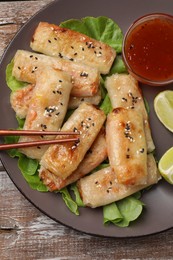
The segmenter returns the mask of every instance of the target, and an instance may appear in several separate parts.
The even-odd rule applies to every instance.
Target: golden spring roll
[[[120,108],[115,109],[109,114],[107,118],[106,129],[106,138],[108,154],[110,165],[116,174],[117,179],[119,183],[127,185],[139,185],[147,183],[147,157],[146,140],[144,131],[143,120],[142,115],[135,110],[131,110],[120,107]]]
[[[132,194],[158,182],[160,178],[157,169],[156,163],[154,158],[152,154],[149,154],[147,159],[148,179],[146,185],[138,185],[134,186],[121,184],[118,182],[116,174],[111,167],[107,167],[88,176],[81,178],[77,183],[82,200],[85,205],[93,208],[106,205],[111,203],[122,199]]]
[[[73,87],[70,95],[77,96],[91,96],[95,95],[98,91],[99,86],[100,82],[100,75],[97,69],[86,65],[71,61],[63,59],[59,57],[52,57],[23,50],[18,50],[14,57],[14,64],[12,74],[17,80],[35,84],[36,80],[36,71],[38,73],[48,67],[50,67],[64,71],[71,75],[72,79]]]
[[[77,108],[80,104],[84,102],[89,103],[94,105],[98,105],[100,103],[101,99],[101,93],[100,88],[97,93],[95,95],[88,97],[78,97],[70,96],[70,98],[68,106],[69,109],[73,109]]]
[[[28,110],[33,91],[35,85],[33,84],[28,84],[28,85],[11,93],[10,100],[11,105],[17,116],[22,119],[26,117]],[[94,105],[98,105],[100,103],[101,99],[101,94],[99,90],[97,94],[91,97],[76,97],[70,96],[69,102],[68,105],[68,109],[76,109],[80,104],[84,102],[89,103]]]
[[[75,171],[69,176],[65,179],[63,179],[50,172],[43,167],[41,167],[39,171],[39,175],[43,182],[49,189],[51,191],[59,190],[68,185],[76,181],[92,171],[94,169],[107,158],[107,150],[105,136],[105,131],[103,128],[98,135],[96,139],[89,150],[87,152],[84,158]]]
[[[81,62],[98,69],[102,74],[107,74],[109,71],[115,58],[116,54],[115,50],[106,44],[91,38],[85,35],[75,31],[65,28],[60,27],[56,25],[45,22],[40,22],[37,27],[32,38],[30,45],[33,50],[47,55],[54,56],[59,56],[63,58],[67,58],[71,60]]]
[[[25,118],[27,114],[29,107],[30,102],[32,97],[33,91],[33,90],[35,86],[34,84],[28,84],[28,85],[24,87],[13,92],[11,92],[10,98],[10,102],[12,107],[16,114],[16,116],[20,118],[21,119]]]
[[[33,92],[23,129],[26,130],[57,131],[61,126],[65,116],[67,109],[70,94],[72,87],[71,81],[71,77],[67,74],[61,71],[52,69],[48,69],[37,73],[37,78],[36,85]],[[48,147],[46,146],[26,148],[20,149],[20,151],[29,157],[35,159],[40,159]],[[30,141],[48,139],[52,139],[56,137],[52,136],[21,136],[18,142],[25,142]]]
[[[100,131],[106,118],[105,114],[101,110],[90,104],[82,103],[74,112],[70,117],[65,123],[62,128],[62,131],[75,131],[80,132],[80,142],[76,143],[66,143],[54,145],[51,145],[42,158],[40,164],[46,169],[57,176],[65,179],[72,174],[73,170],[74,172],[83,159],[86,153],[89,149]]]
[[[145,132],[147,141],[147,148],[148,152],[152,152],[155,148],[152,138],[149,124],[148,117],[144,102],[140,88],[139,88],[137,80],[132,76],[129,74],[114,74],[106,79],[105,85],[108,91],[108,92],[111,102],[113,108],[122,107],[129,109],[137,110],[139,112],[143,115],[144,125]]]

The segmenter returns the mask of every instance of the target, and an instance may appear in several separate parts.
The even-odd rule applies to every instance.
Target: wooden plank
[[[0,45],[0,56],[2,55],[4,50],[16,33],[20,28],[28,19],[42,8],[47,4],[48,4],[53,1],[51,0],[45,0],[41,1],[18,1],[4,2],[0,2],[0,40],[1,38]]]
[[[172,251],[173,231],[171,230],[157,235],[131,239],[132,238],[122,239],[113,239],[97,237],[86,235],[63,226],[55,222],[42,214],[24,198],[14,186],[5,172],[0,172],[0,228],[0,259],[4,260],[9,259],[13,256],[13,259],[51,259],[59,256],[59,259],[106,259],[109,255],[109,259],[171,259]]]

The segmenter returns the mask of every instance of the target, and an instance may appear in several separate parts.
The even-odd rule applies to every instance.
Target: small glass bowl
[[[135,29],[143,24],[155,19],[163,20],[170,23],[173,31],[173,16],[169,15],[170,14],[158,13],[151,13],[153,14],[148,14],[144,16],[141,17],[132,23],[130,27],[128,29],[124,37],[123,43],[122,52],[123,59],[129,73],[134,76],[137,80],[143,83],[154,86],[161,86],[169,84],[173,82],[173,73],[171,77],[166,78],[163,80],[158,79],[160,80],[155,79],[147,78],[147,76],[143,76],[143,75],[136,72],[134,68],[129,64],[129,62],[126,51],[126,45],[129,38],[134,29]],[[171,53],[170,54],[173,58],[173,53]]]

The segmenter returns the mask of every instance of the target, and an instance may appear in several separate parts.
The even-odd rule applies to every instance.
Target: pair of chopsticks
[[[61,135],[73,136],[74,135],[75,137],[67,138],[59,139],[47,140],[39,141],[23,142],[8,144],[4,144],[0,145],[0,150],[7,150],[17,148],[24,148],[36,146],[47,145],[60,143],[69,142],[78,142],[80,137],[76,137],[77,136],[80,134],[78,132],[66,131],[44,131],[26,130],[0,130],[0,136],[35,136],[54,135],[56,136]]]

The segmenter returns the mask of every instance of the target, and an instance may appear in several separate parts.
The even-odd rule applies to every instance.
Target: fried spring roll
[[[43,182],[49,189],[51,191],[59,190],[68,185],[76,181],[92,171],[94,169],[107,158],[107,150],[105,138],[105,132],[103,128],[98,135],[96,139],[89,150],[87,152],[84,158],[77,168],[70,176],[65,179],[63,179],[50,172],[42,167],[40,168],[39,175]]]
[[[139,185],[135,186],[127,185],[120,184],[117,179],[116,173],[109,167],[103,169],[88,176],[81,178],[77,183],[82,200],[85,205],[93,208],[106,205],[111,203],[122,199],[132,194],[158,182],[160,178],[157,169],[156,163],[154,158],[152,154],[149,154],[147,159],[148,179],[146,185]]]
[[[108,77],[105,83],[111,102],[113,108],[122,107],[139,111],[143,116],[145,132],[147,141],[147,148],[148,152],[152,152],[155,148],[152,138],[149,124],[148,117],[144,103],[144,102],[140,88],[139,89],[138,82],[129,74],[130,75],[124,74],[115,74],[109,77]]]
[[[54,56],[59,56],[62,58],[66,58],[70,60],[81,62],[98,69],[102,74],[107,74],[109,71],[115,58],[116,54],[115,50],[106,44],[98,41],[78,32],[65,28],[60,27],[56,25],[44,22],[40,22],[34,33],[32,40],[30,44],[31,48],[35,51],[43,53],[47,55]]]
[[[54,145],[50,146],[49,148],[43,156],[40,163],[44,168],[59,177],[65,179],[73,173],[77,168],[83,159],[86,153],[89,149],[100,131],[106,118],[105,119],[105,114],[101,110],[90,104],[82,103],[74,112],[70,117],[65,123],[62,128],[62,131],[79,131],[80,135],[80,142],[76,143],[66,143]]]
[[[68,106],[69,109],[73,109],[77,108],[80,104],[84,102],[89,103],[94,105],[98,105],[100,103],[101,99],[101,91],[99,90],[94,96],[86,97],[78,97],[70,96],[70,98]]]
[[[70,95],[77,96],[91,96],[95,95],[98,91],[99,86],[100,82],[100,75],[97,69],[91,67],[84,64],[77,63],[57,57],[51,57],[44,55],[22,50],[18,50],[14,57],[14,64],[12,74],[17,80],[35,84],[36,82],[36,72],[40,73],[43,70],[48,67],[50,67],[64,71],[71,75],[72,79],[73,87]]]
[[[37,73],[36,85],[33,91],[33,94],[31,99],[23,129],[26,130],[57,131],[61,126],[65,116],[67,109],[70,94],[72,87],[71,81],[71,77],[67,74],[61,71],[52,69],[48,69]],[[30,158],[40,159],[48,147],[46,146],[39,147],[25,148],[19,150]],[[19,142],[33,141],[36,140],[51,139],[56,138],[53,136],[20,136]]]
[[[28,84],[28,85],[11,93],[10,100],[11,105],[14,110],[15,111],[17,116],[21,119],[25,118],[27,114],[29,107],[30,102],[32,97],[33,91],[35,85],[33,84]]]
[[[28,110],[33,91],[35,85],[33,84],[28,84],[28,85],[16,91],[11,93],[10,100],[11,105],[17,116],[22,119],[26,117]],[[70,96],[68,107],[70,109],[76,109],[80,104],[84,102],[89,103],[94,105],[98,105],[100,103],[101,99],[101,93],[99,90],[97,94],[91,97],[76,97]]]
[[[117,179],[119,183],[127,185],[139,185],[147,183],[147,156],[146,141],[143,124],[143,120],[142,115],[135,110],[131,110],[120,107],[120,108],[115,109],[109,114],[107,118],[106,131],[106,140],[107,144],[108,156],[110,163],[111,168],[113,169],[116,174]]]

